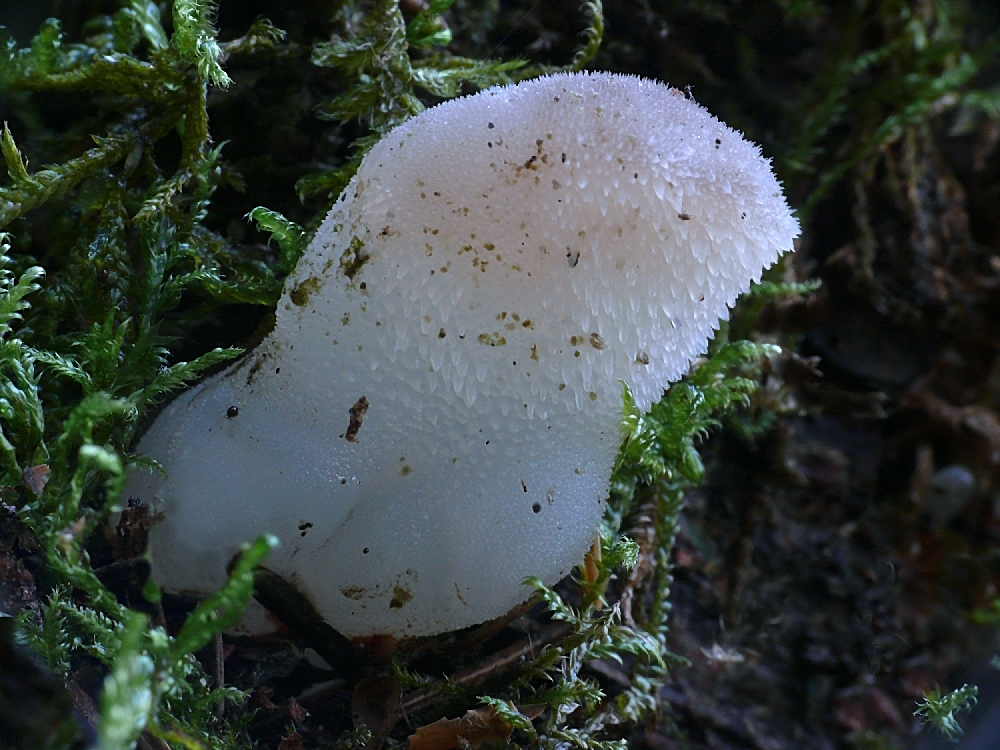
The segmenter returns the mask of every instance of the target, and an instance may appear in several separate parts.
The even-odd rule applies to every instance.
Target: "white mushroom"
[[[739,294],[790,246],[799,229],[760,150],[678,91],[645,79],[601,73],[553,75],[434,106],[391,132],[372,149],[286,283],[274,331],[239,364],[186,393],[163,411],[138,447],[163,463],[168,477],[138,472],[126,491],[149,501],[163,516],[150,538],[156,579],[168,590],[201,593],[217,588],[239,543],[267,531],[283,542],[267,565],[299,588],[333,626],[346,635],[426,635],[468,626],[501,615],[530,594],[521,583],[529,575],[554,583],[579,563],[596,535],[621,438],[623,382],[644,411],[690,366]]]

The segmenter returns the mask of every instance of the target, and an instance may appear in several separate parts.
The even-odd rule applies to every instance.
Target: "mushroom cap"
[[[790,246],[799,229],[760,150],[680,92],[653,81],[601,72],[550,76],[445,102],[402,124],[372,148],[286,283],[273,332],[250,356],[171,403],[138,446],[165,465],[167,478],[137,471],[126,491],[152,500],[164,516],[151,535],[155,575],[168,590],[207,592],[222,583],[226,563],[244,541],[267,530],[283,543],[266,564],[301,590],[332,625],[346,635],[430,635],[496,618],[526,598],[525,576],[556,582],[581,561],[596,534],[620,442],[623,382],[645,411],[700,353],[738,295]]]

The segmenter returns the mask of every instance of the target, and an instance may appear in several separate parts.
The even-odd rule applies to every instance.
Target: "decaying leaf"
[[[41,464],[25,468],[23,472],[23,478],[25,483],[35,495],[42,495],[51,472],[50,467],[46,464]]]
[[[420,728],[409,738],[409,750],[448,750],[462,746],[462,739],[475,750],[484,743],[492,741],[507,741],[513,731],[513,727],[497,715],[491,707],[467,711],[463,717],[454,719],[442,719]]]

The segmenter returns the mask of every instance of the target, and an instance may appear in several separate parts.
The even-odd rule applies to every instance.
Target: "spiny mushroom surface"
[[[346,635],[430,635],[496,618],[527,597],[522,581],[529,574],[553,584],[578,564],[596,536],[619,443],[624,381],[644,411],[690,366],[739,294],[790,246],[799,229],[760,150],[680,92],[649,80],[602,73],[555,75],[436,105],[392,131],[372,149],[286,283],[274,330],[250,356],[171,403],[140,442],[139,451],[163,462],[167,478],[145,471],[134,474],[126,492],[150,502],[163,517],[151,534],[155,576],[170,591],[206,593],[223,583],[226,564],[244,541],[269,531],[283,542],[267,564],[303,592],[334,627]]]

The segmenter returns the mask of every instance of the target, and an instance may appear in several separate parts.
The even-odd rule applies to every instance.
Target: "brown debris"
[[[148,540],[148,533],[151,520],[151,515],[148,507],[138,497],[132,496],[128,498],[127,505],[123,510],[115,529],[115,538],[116,556],[120,561],[139,557],[145,553]]]
[[[351,700],[351,711],[355,726],[364,726],[372,732],[374,745],[378,746],[382,738],[388,735],[401,715],[401,687],[394,676],[362,678],[356,685]]]
[[[991,464],[1000,464],[1000,418],[994,410],[975,404],[963,407],[954,406],[928,391],[926,382],[922,382],[913,388],[900,402],[900,408],[921,409],[932,419],[956,431],[964,429],[969,431],[985,442],[988,453],[988,459]]]
[[[50,467],[46,464],[41,464],[23,469],[23,478],[25,483],[34,494],[39,496],[43,494],[46,484],[51,473]]]
[[[344,436],[347,441],[352,442],[356,442],[358,433],[362,425],[362,421],[369,407],[369,403],[366,397],[362,396],[349,408],[349,426]]]
[[[482,708],[467,711],[463,717],[454,719],[442,719],[420,728],[409,737],[409,750],[453,750],[467,745],[476,750],[483,744],[489,742],[506,742],[512,733],[513,727],[497,715],[493,708]]]

